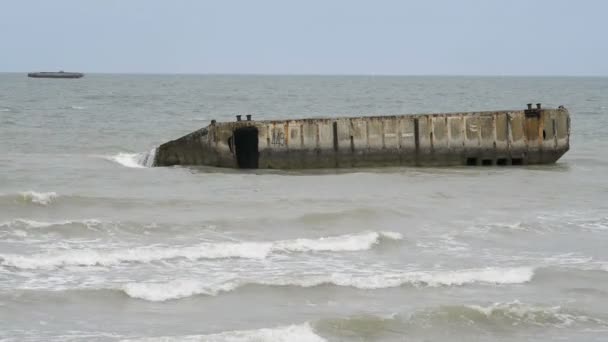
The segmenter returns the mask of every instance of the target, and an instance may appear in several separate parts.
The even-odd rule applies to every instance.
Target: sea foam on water
[[[305,324],[284,326],[273,328],[264,328],[252,330],[247,330],[227,331],[213,334],[203,335],[169,336],[141,338],[142,339],[131,339],[123,340],[123,342],[131,341],[134,342],[173,342],[182,341],[186,342],[193,341],[218,342],[312,342],[324,342],[327,340],[316,334],[309,322]]]
[[[41,192],[31,191],[21,192],[21,195],[25,201],[45,206],[49,204],[57,198],[58,196],[56,192]]]
[[[272,242],[208,242],[187,246],[145,246],[130,248],[108,249],[72,249],[27,255],[0,253],[1,260],[0,265],[15,267],[23,269],[49,269],[67,266],[109,266],[124,263],[147,263],[155,261],[182,258],[190,260],[231,258],[262,259],[273,253],[324,252],[345,252],[367,250],[379,243],[381,238],[391,239],[401,237],[394,233],[365,232],[358,234],[337,236],[314,239],[281,240]]]
[[[115,155],[104,157],[107,159],[115,162],[123,166],[130,168],[148,168],[153,166],[154,160],[156,153],[156,147],[147,152],[137,153],[128,153],[122,152]]]
[[[391,288],[406,285],[421,287],[460,286],[473,283],[502,285],[507,284],[519,284],[531,281],[535,270],[529,267],[517,267],[515,268],[490,268],[435,272],[421,271],[390,272],[369,270],[356,273],[350,272],[335,272],[317,275],[301,274],[270,276],[233,278],[222,282],[212,283],[206,281],[194,279],[179,279],[166,282],[136,282],[126,284],[120,289],[131,297],[151,301],[164,301],[184,298],[196,295],[209,295],[214,296],[224,292],[228,292],[247,285],[311,287],[323,285],[330,285],[342,287],[351,287],[364,290]]]

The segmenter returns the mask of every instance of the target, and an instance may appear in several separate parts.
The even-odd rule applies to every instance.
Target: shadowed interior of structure
[[[259,157],[258,146],[258,129],[254,127],[244,127],[234,131],[234,144],[238,167],[245,169],[253,169],[258,168],[258,161]]]

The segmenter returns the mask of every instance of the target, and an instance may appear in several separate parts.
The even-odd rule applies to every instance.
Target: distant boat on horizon
[[[60,71],[58,72],[34,72],[28,73],[28,77],[37,78],[68,78],[72,79],[77,78],[81,78],[85,75],[83,73],[75,72],[68,72]]]

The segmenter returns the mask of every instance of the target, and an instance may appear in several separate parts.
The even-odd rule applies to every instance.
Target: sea
[[[31,79],[20,73],[0,73],[0,341],[10,341],[607,341],[608,333],[608,77],[288,76],[238,75],[160,75],[88,74],[82,79]],[[328,170],[238,170],[207,167],[150,167],[149,160],[158,145],[208,125],[212,119],[232,122],[237,114],[252,114],[254,119],[267,119],[521,109],[529,102],[547,107],[565,106],[571,113],[571,149],[556,164],[539,166],[430,168],[402,167]]]

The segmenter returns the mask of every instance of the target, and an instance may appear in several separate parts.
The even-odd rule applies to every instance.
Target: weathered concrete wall
[[[477,112],[388,116],[274,121],[241,121],[226,123],[216,123],[181,138],[162,145],[157,149],[155,166],[182,165],[205,165],[238,168],[233,143],[234,132],[240,128],[254,126],[258,131],[259,168],[284,169],[407,165],[430,166],[473,165],[500,165],[553,163],[569,149],[570,120],[568,111],[562,107],[558,109],[536,109],[513,111]]]

